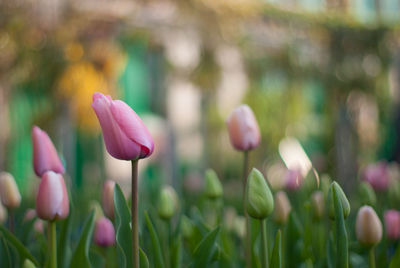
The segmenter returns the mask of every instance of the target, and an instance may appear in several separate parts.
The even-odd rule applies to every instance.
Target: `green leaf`
[[[130,226],[131,218],[131,214],[125,198],[119,185],[117,184],[114,189],[114,202],[115,212],[116,234],[116,240],[118,263],[118,267],[124,267],[128,268],[133,267],[132,260],[132,231]]]
[[[12,268],[10,251],[9,250],[7,243],[4,237],[0,236],[0,267],[8,268]]]
[[[216,243],[217,236],[220,230],[220,227],[217,227],[206,235],[196,248],[193,255],[194,259],[194,260],[191,266],[195,268],[201,268],[206,267],[208,263],[209,264],[216,249]]]
[[[36,266],[40,266],[39,265],[38,261],[34,258],[28,250],[15,236],[1,225],[0,226],[0,233],[2,237],[4,237],[8,244],[12,245],[16,250],[17,251],[20,258],[20,260],[28,259],[33,262]]]
[[[72,215],[71,210],[70,213],[69,217],[65,220],[60,222],[61,227],[58,241],[57,250],[57,255],[58,267],[63,268],[68,267],[68,259],[69,261],[71,255],[70,242],[70,236],[71,228],[70,224]]]
[[[347,233],[344,220],[344,214],[341,201],[337,191],[337,187],[332,187],[333,198],[335,211],[336,234],[336,267],[341,268],[348,268],[348,242]]]
[[[70,268],[90,268],[91,266],[89,258],[89,249],[94,226],[94,211],[92,211],[84,226],[82,233],[80,237],[79,242],[73,254],[72,260],[71,261]]]
[[[146,210],[145,213],[145,217],[146,225],[149,231],[151,239],[154,252],[155,263],[155,267],[165,267],[162,255],[160,242],[156,232],[152,223]]]
[[[144,251],[140,248],[139,249],[139,253],[140,263],[140,267],[143,268],[148,268],[150,267],[148,258],[147,257]]]
[[[332,233],[331,233],[327,242],[327,248],[326,246],[327,252],[327,264],[328,268],[334,268],[335,266],[335,251],[334,246],[333,237]]]
[[[279,268],[283,267],[282,266],[282,256],[281,237],[281,232],[279,229],[276,235],[275,241],[272,253],[270,267]]]
[[[172,263],[171,267],[174,268],[179,268],[181,267],[182,253],[182,240],[181,235],[176,236],[176,239],[173,240],[172,245]]]
[[[400,244],[399,244],[396,249],[395,253],[389,265],[389,268],[393,268],[400,267]]]

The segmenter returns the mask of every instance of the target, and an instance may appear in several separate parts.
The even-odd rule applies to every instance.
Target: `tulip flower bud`
[[[370,184],[366,182],[362,182],[359,187],[359,191],[361,203],[364,205],[368,205],[373,206],[376,204],[376,195],[373,189]]]
[[[322,219],[324,215],[325,205],[323,192],[321,191],[316,191],[312,194],[311,199],[311,204],[313,215],[313,219],[318,221]]]
[[[158,206],[158,213],[161,218],[165,220],[169,220],[177,211],[178,207],[178,198],[175,191],[172,187],[168,186],[166,186],[162,189]]]
[[[23,264],[23,268],[36,268],[36,267],[33,262],[28,259],[25,259],[24,263]]]
[[[217,175],[214,170],[210,169],[209,168],[206,172],[205,177],[205,193],[208,198],[212,199],[216,199],[223,196],[223,189],[220,180],[219,180]]]
[[[291,210],[291,205],[289,200],[285,192],[281,191],[280,191],[275,194],[274,205],[274,221],[279,224],[285,224],[287,221],[289,214]]]
[[[33,219],[37,216],[36,214],[36,210],[34,209],[27,209],[24,216],[24,221],[29,221]]]
[[[263,219],[270,215],[274,208],[274,199],[272,194],[268,186],[264,177],[260,171],[255,168],[253,168],[249,175],[247,180],[246,191],[246,208],[247,212],[251,217],[259,219]]]
[[[4,207],[0,201],[0,224],[4,222],[5,222],[5,221],[7,218],[7,211]]]
[[[356,236],[358,240],[361,244],[365,246],[370,247],[374,246],[379,243],[382,237],[382,225],[380,220],[375,212],[372,207],[368,206],[364,206],[359,209],[356,219]]]
[[[95,229],[94,234],[94,241],[98,246],[103,247],[107,247],[113,245],[115,242],[115,232],[114,227],[112,223],[108,218],[102,217],[96,221]]]
[[[375,190],[380,191],[386,191],[389,185],[389,170],[386,162],[376,162],[378,163],[368,165],[363,171],[362,176],[362,180],[363,180],[369,183]]]
[[[390,240],[396,240],[400,238],[400,212],[396,210],[386,210],[384,214],[384,220],[386,233],[386,237]]]
[[[100,93],[94,93],[92,107],[94,110],[100,123],[103,133],[106,148],[110,155],[121,160],[133,160],[145,158],[151,155],[154,149],[154,142],[148,130],[140,118],[125,102],[118,100],[112,100],[110,96],[105,96]]]
[[[39,218],[50,221],[64,219],[68,216],[69,212],[69,201],[67,192],[63,176],[52,171],[47,171],[42,177],[39,187],[36,199],[36,211]]]
[[[102,204],[104,212],[107,217],[111,219],[114,219],[114,194],[115,182],[111,180],[106,180],[103,187]]]
[[[19,207],[21,200],[21,196],[18,189],[17,185],[13,177],[10,173],[5,172],[1,172],[0,175],[0,195],[1,201],[6,208],[10,209],[14,209],[18,207]]]
[[[33,160],[34,170],[37,176],[40,177],[47,171],[53,171],[57,173],[64,174],[65,170],[60,160],[56,150],[52,142],[47,133],[42,130],[38,127],[34,126],[32,130],[33,155]]]
[[[241,105],[235,109],[229,116],[226,122],[227,124],[230,140],[233,146],[237,150],[242,151],[246,151],[251,150],[255,148],[259,145],[260,141],[260,132],[258,124],[252,110],[249,106],[245,105]]]
[[[330,189],[328,195],[328,201],[329,211],[329,216],[333,221],[335,218],[335,213],[333,195],[333,187],[335,187],[336,192],[342,205],[343,215],[345,219],[347,218],[350,213],[350,204],[345,194],[340,186],[337,182],[333,182],[330,187]]]
[[[296,191],[297,190],[302,186],[304,179],[302,175],[301,174],[300,170],[292,169],[287,170],[287,171],[285,175],[285,184],[287,189],[292,191]]]

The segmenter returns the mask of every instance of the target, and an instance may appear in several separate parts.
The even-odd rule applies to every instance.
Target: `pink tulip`
[[[387,165],[385,162],[376,162],[378,163],[368,165],[364,170],[362,179],[370,184],[374,189],[378,191],[382,191],[387,190],[387,189],[389,185],[389,173]]]
[[[104,212],[106,216],[112,219],[114,218],[114,194],[115,182],[111,180],[106,180],[108,181],[105,181],[103,189],[102,204]]]
[[[47,171],[42,177],[39,187],[36,199],[36,210],[38,217],[42,219],[51,221],[60,219],[64,219],[68,216],[69,212],[69,201],[67,192],[64,180],[62,175],[55,173],[51,171]]]
[[[114,227],[110,220],[104,217],[103,217],[99,219],[98,219],[95,226],[94,237],[94,241],[98,246],[105,247],[113,245],[115,242],[115,232]]]
[[[284,179],[286,187],[288,190],[292,190],[293,191],[299,189],[303,183],[303,181],[304,181],[300,171],[298,170],[294,170],[288,169],[286,172]]]
[[[246,105],[241,105],[235,109],[229,116],[226,122],[227,124],[230,140],[233,146],[237,150],[242,151],[246,151],[251,150],[255,148],[259,145],[260,141],[260,132],[258,124],[254,115],[250,107]]]
[[[53,171],[57,173],[64,174],[65,170],[59,158],[56,150],[54,146],[47,133],[42,130],[39,127],[35,126],[32,129],[33,154],[33,160],[34,170],[37,176],[40,177],[47,171]]]
[[[97,116],[101,126],[107,151],[115,158],[123,160],[135,160],[141,158],[145,158],[151,155],[154,149],[154,142],[149,132],[137,114],[125,103],[119,100],[113,100],[109,95],[105,96],[100,93],[94,93],[92,106]]]
[[[387,238],[391,240],[397,240],[400,236],[400,212],[396,210],[386,210],[384,214],[384,219],[386,234]]]

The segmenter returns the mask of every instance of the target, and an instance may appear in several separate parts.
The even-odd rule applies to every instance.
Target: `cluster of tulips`
[[[92,106],[101,125],[107,152],[115,158],[132,162],[132,186],[131,199],[127,201],[120,188],[114,181],[106,180],[103,187],[102,208],[97,207],[75,233],[71,229],[69,195],[63,176],[65,169],[49,136],[37,126],[32,128],[33,162],[35,174],[41,179],[36,197],[36,209],[28,209],[20,223],[14,223],[15,214],[21,203],[21,197],[12,174],[2,172],[0,176],[0,223],[8,219],[8,224],[0,227],[0,267],[179,267],[183,266],[204,267],[211,265],[219,267],[364,267],[368,263],[370,267],[400,267],[400,247],[396,248],[400,233],[400,212],[392,208],[384,211],[385,236],[380,218],[375,211],[380,212],[387,208],[385,191],[393,184],[386,164],[382,162],[368,166],[364,171],[358,197],[359,208],[354,221],[350,213],[350,202],[339,184],[326,176],[313,180],[304,178],[299,170],[288,170],[285,178],[286,190],[272,188],[261,172],[255,168],[249,169],[249,153],[260,144],[260,131],[254,115],[249,106],[243,105],[235,109],[226,120],[231,143],[235,149],[243,153],[242,189],[236,193],[242,197],[241,216],[233,207],[225,207],[223,203],[224,189],[215,171],[209,169],[205,172],[203,201],[196,207],[186,209],[173,188],[167,185],[162,188],[156,204],[152,204],[155,210],[139,215],[138,188],[138,161],[151,155],[154,149],[154,142],[148,130],[136,113],[125,103],[99,93],[94,93]],[[45,258],[37,259],[40,254],[31,251],[31,244],[40,243],[46,235],[48,240],[40,246],[45,253]],[[30,233],[32,228],[37,235],[29,240],[26,233]],[[27,228],[23,236],[15,227]],[[70,242],[73,235],[77,242]]]

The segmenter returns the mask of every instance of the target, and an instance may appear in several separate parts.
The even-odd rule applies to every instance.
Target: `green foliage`
[[[344,218],[344,210],[342,206],[342,200],[338,192],[338,188],[332,185],[332,196],[334,204],[335,210],[336,235],[336,268],[349,268],[348,259],[348,241],[346,228]]]
[[[94,225],[94,211],[92,211],[85,224],[82,232],[77,246],[73,254],[70,265],[70,268],[74,268],[78,267],[85,268],[90,268],[92,267],[90,262],[89,255],[89,251]]]
[[[131,236],[132,238],[132,233],[130,225],[131,219],[131,214],[120,186],[116,184],[114,190],[114,207],[116,230],[116,240],[118,263],[118,267],[132,267],[132,243]]]
[[[145,212],[145,217],[146,225],[149,231],[152,243],[154,255],[154,260],[156,267],[160,267],[161,268],[165,267],[164,262],[162,255],[160,241],[152,223],[147,212]]]
[[[220,227],[218,227],[213,230],[209,232],[199,244],[195,250],[193,256],[193,262],[190,267],[196,268],[200,268],[205,267],[211,263],[212,257],[216,250],[217,249],[216,242],[217,237],[220,230]]]

